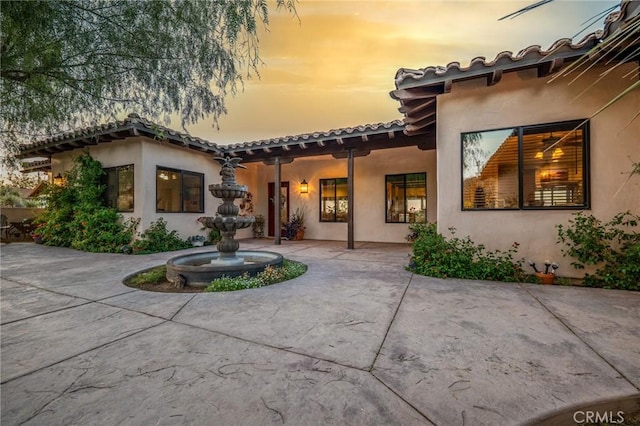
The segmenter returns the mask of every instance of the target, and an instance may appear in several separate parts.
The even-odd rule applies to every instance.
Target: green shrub
[[[438,232],[435,223],[410,225],[411,233],[408,238],[412,243],[412,253],[410,263],[407,269],[421,275],[444,278],[458,278],[505,281],[522,281],[528,278],[522,271],[523,259],[514,261],[514,256],[517,252],[519,243],[515,242],[509,250],[503,252],[499,250],[489,251],[484,246],[473,243],[469,237],[463,239],[455,237],[455,228],[449,228],[454,237],[447,239]]]
[[[106,208],[98,208],[91,211],[81,211],[76,214],[73,225],[75,230],[75,234],[71,242],[71,247],[88,252],[113,253],[121,251],[122,247],[130,243],[133,235],[140,220],[131,219],[122,224],[121,217],[114,209]]]
[[[80,250],[92,252],[119,252],[122,246],[130,243],[134,235],[137,222],[133,220],[123,223],[122,216],[113,209],[105,206],[102,197],[104,187],[101,183],[101,177],[104,173],[101,163],[93,159],[86,151],[74,159],[74,167],[65,174],[66,185],[62,186],[50,185],[47,190],[47,200],[48,208],[36,218],[35,222],[38,226],[35,232],[41,236],[45,244],[52,246],[72,247]]]
[[[208,292],[233,291],[261,287],[292,279],[305,273],[307,269],[306,265],[301,263],[285,259],[281,267],[266,266],[265,270],[252,277],[247,272],[237,277],[230,277],[226,276],[213,280],[211,284],[204,290]]]
[[[591,215],[580,212],[574,215],[574,219],[569,220],[569,225],[557,225],[558,235],[558,242],[565,244],[566,248],[562,250],[563,255],[577,259],[570,264],[577,269],[584,269],[586,265],[599,265],[598,269],[592,274],[585,274],[584,282],[587,286],[640,291],[640,234],[635,229],[640,221],[640,217],[628,211],[616,214],[610,221],[605,223]]]
[[[154,268],[142,273],[138,274],[134,276],[129,280],[128,284],[132,286],[139,286],[145,284],[157,284],[162,282],[166,280],[166,266],[162,265]]]
[[[171,251],[188,248],[192,246],[189,241],[181,239],[175,230],[169,231],[166,222],[162,217],[156,221],[152,222],[148,228],[138,236],[140,238],[133,242],[132,246],[135,253],[142,254]]]

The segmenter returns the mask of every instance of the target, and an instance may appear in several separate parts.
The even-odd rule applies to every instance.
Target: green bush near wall
[[[139,239],[135,240],[132,245],[134,254],[144,254],[170,251],[188,248],[192,246],[190,242],[180,238],[175,230],[169,231],[167,228],[167,222],[162,217],[151,223],[147,229],[139,235]]]
[[[131,243],[138,222],[134,220],[123,222],[120,214],[114,209],[104,206],[102,198],[104,187],[101,183],[101,177],[104,173],[101,164],[85,152],[74,159],[74,167],[69,171],[65,173],[65,185],[61,186],[51,185],[47,192],[47,210],[36,217],[35,222],[39,225],[34,233],[41,236],[45,244],[53,246],[71,247],[80,250],[91,252],[119,252],[122,246]]]
[[[518,250],[518,243],[514,242],[511,248],[506,251],[490,251],[483,245],[472,242],[469,237],[459,238],[455,236],[455,228],[449,228],[453,236],[448,239],[438,232],[435,223],[413,224],[408,228],[412,231],[408,238],[412,243],[412,253],[410,263],[407,269],[421,275],[443,278],[458,278],[514,282],[530,280],[529,276],[523,273],[523,259],[515,260],[514,257]]]
[[[140,220],[134,218],[124,221],[121,215],[114,209],[105,206],[103,199],[104,186],[100,182],[104,173],[101,163],[91,157],[89,153],[85,152],[74,159],[74,167],[65,174],[65,185],[61,186],[51,185],[47,192],[48,209],[34,219],[38,226],[35,232],[42,237],[44,244],[52,246],[70,247],[88,252],[135,253],[152,253],[176,250],[192,247],[188,241],[180,239],[176,231],[168,231],[166,221],[161,218],[151,223],[149,227],[134,240]]]
[[[575,214],[567,225],[557,225],[558,235],[558,242],[564,244],[563,255],[572,257],[577,260],[571,263],[573,267],[579,270],[584,269],[586,265],[597,265],[597,269],[594,274],[585,273],[584,284],[593,287],[630,290],[640,291],[640,233],[636,230],[640,221],[640,216],[627,211],[616,214],[609,222],[603,222],[592,215],[581,212]]]

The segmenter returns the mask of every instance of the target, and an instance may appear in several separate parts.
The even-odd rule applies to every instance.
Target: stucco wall
[[[167,222],[168,230],[177,230],[182,238],[186,238],[191,235],[206,235],[205,231],[200,231],[201,225],[195,220],[201,216],[214,216],[218,203],[208,192],[208,184],[221,182],[219,172],[220,168],[218,162],[213,160],[212,155],[170,145],[144,138],[128,138],[128,139],[90,147],[89,152],[92,157],[102,163],[104,168],[134,164],[134,211],[121,213],[125,219],[131,217],[142,218],[138,231],[142,232],[151,222],[163,217]],[[205,191],[204,198],[205,213],[156,213],[156,166],[160,166],[196,172],[204,174]],[[63,173],[73,167],[73,159],[81,152],[78,150],[57,154],[52,157],[52,172],[54,176],[58,173]]]
[[[577,98],[578,94],[588,87],[602,70],[594,70],[570,86],[566,78],[549,84],[545,78],[536,78],[536,71],[526,71],[506,74],[499,84],[487,88],[484,78],[454,84],[451,93],[438,96],[437,160],[438,166],[438,229],[445,234],[450,226],[456,227],[458,236],[470,236],[475,241],[493,249],[507,249],[515,240],[521,244],[519,254],[540,263],[548,258],[561,264],[560,275],[580,276],[570,265],[570,259],[561,257],[555,225],[567,223],[575,211],[461,211],[461,149],[460,136],[462,132],[488,130],[512,126],[529,125],[588,118],[629,83],[629,79],[622,80],[621,76],[638,65],[629,65],[612,74]],[[616,213],[628,209],[640,214],[640,177],[636,176],[624,184],[632,167],[631,161],[640,162],[640,118],[630,123],[634,114],[640,110],[640,93],[636,91],[591,120],[590,125],[591,210],[586,212],[606,221]]]
[[[408,231],[408,224],[385,223],[385,175],[406,173],[427,172],[427,216],[430,221],[436,220],[436,156],[434,151],[422,151],[414,147],[407,147],[374,151],[366,157],[356,157],[354,161],[354,181],[355,203],[354,220],[355,224],[354,237],[356,241],[393,242],[404,242]],[[281,180],[290,182],[290,214],[303,205],[306,209],[305,238],[343,241],[347,241],[347,223],[319,222],[319,180],[327,178],[340,178],[347,177],[347,159],[335,159],[329,155],[297,159],[291,163],[281,165]],[[256,213],[268,217],[267,184],[274,181],[274,167],[261,165],[257,169],[257,189],[252,191],[257,195],[254,202]],[[304,178],[309,184],[309,194],[299,194],[299,184]]]

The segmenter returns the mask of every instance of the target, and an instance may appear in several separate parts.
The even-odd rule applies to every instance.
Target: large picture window
[[[120,212],[132,212],[134,209],[134,165],[128,165],[104,169],[105,173],[102,178],[102,183],[105,187],[104,196],[104,201],[106,206],[114,208]]]
[[[333,179],[320,179],[320,222],[346,222],[348,210],[348,195],[347,178],[337,178]]]
[[[463,210],[495,209],[574,209],[588,208],[588,123],[581,121],[574,121],[533,126],[525,126],[496,130],[467,133],[462,133],[462,200]]]
[[[204,213],[204,174],[161,167],[157,167],[156,176],[156,198],[157,202],[156,207],[156,212],[179,213]]]
[[[414,173],[410,174],[385,175],[386,191],[386,223],[422,223],[426,222],[426,173]]]

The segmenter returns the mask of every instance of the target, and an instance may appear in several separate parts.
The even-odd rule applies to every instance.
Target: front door
[[[275,208],[274,208],[275,182],[268,182],[268,197],[269,201],[268,218],[268,236],[275,236],[274,227]],[[289,182],[281,182],[281,191],[280,200],[282,208],[281,211],[281,216],[280,220],[281,226],[288,221],[289,213]]]

